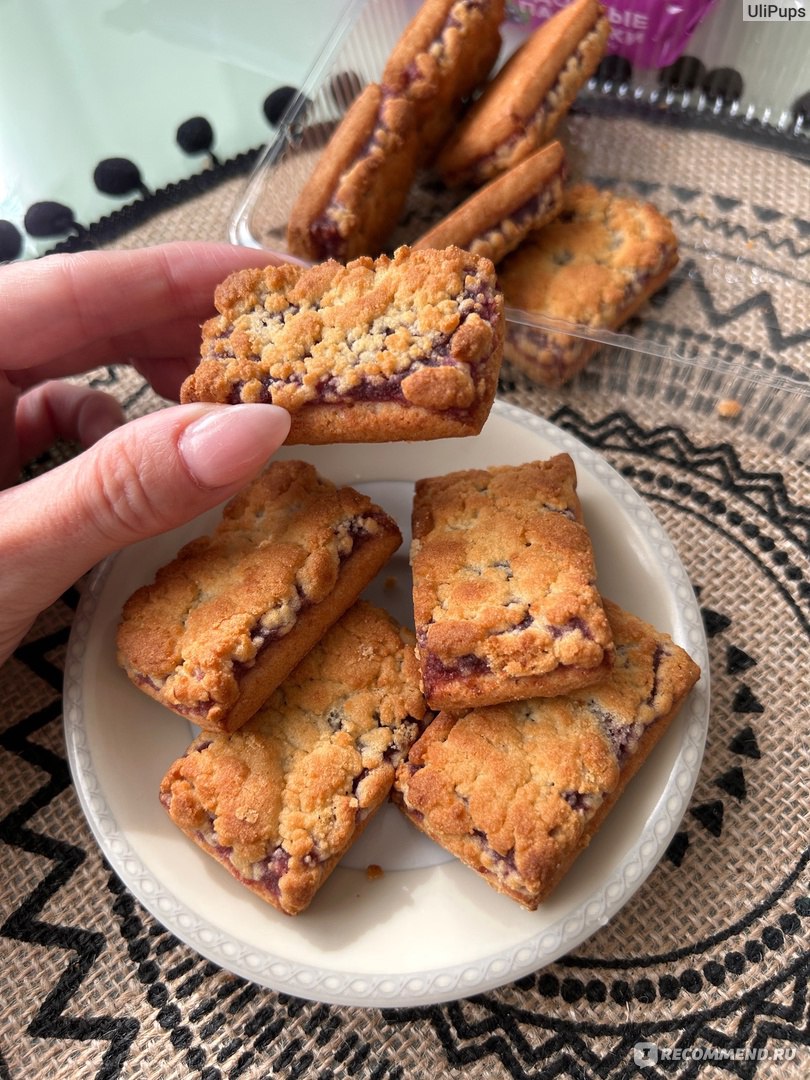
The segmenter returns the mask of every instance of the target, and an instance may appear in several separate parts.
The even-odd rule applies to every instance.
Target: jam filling
[[[470,676],[491,674],[492,670],[490,665],[486,660],[472,654],[459,657],[452,665],[446,665],[433,653],[429,651],[425,653],[422,649],[422,654],[424,658],[422,666],[422,676],[429,696],[431,691],[442,685],[460,678],[466,678]]]
[[[420,630],[417,636],[422,660],[422,675],[428,695],[434,690],[449,682],[475,675],[484,675],[491,674],[493,670],[488,660],[472,653],[463,655],[448,663],[443,662],[427,645],[427,630]],[[553,640],[557,641],[569,634],[578,632],[587,640],[593,640],[591,628],[578,616],[561,625],[547,624],[547,629]],[[535,618],[528,610],[519,622],[495,632],[491,636],[496,637],[504,634],[522,632],[535,624]]]
[[[235,864],[233,847],[221,843],[216,833],[215,814],[207,813],[207,828],[197,830],[196,835],[203,845],[228,862],[231,871],[238,880],[249,886],[259,885],[275,897],[280,897],[280,881],[289,871],[292,858],[281,843],[269,849],[265,857],[250,864],[250,874],[246,873]],[[382,756],[382,760],[395,768],[402,763],[410,745],[427,725],[430,716],[426,716],[421,722],[412,717],[406,717],[401,724],[410,731],[404,748],[391,741]],[[308,867],[316,867],[332,859],[338,852],[324,851],[314,842],[309,852],[300,859],[301,863]],[[356,799],[360,785],[379,766],[363,767],[352,779],[350,793]],[[342,730],[344,717],[340,709],[332,709],[328,715],[327,722],[332,731]],[[375,807],[362,807],[358,805],[355,809],[355,822],[359,826],[369,815]],[[160,795],[161,804],[170,812],[172,801],[172,793],[165,792]],[[212,740],[204,740],[196,742],[191,752],[202,752],[210,746]]]
[[[535,223],[546,216],[555,200],[555,192],[543,188],[512,213],[490,229],[480,235],[475,242],[503,249],[503,254],[509,253],[517,245],[528,230],[535,227]],[[557,174],[562,176],[562,170]]]
[[[576,811],[582,813],[589,813],[593,811],[601,804],[604,796],[596,793],[569,790],[561,793],[562,797],[571,808]]]
[[[548,630],[554,640],[558,640],[567,635],[573,633],[578,632],[587,640],[593,640],[593,636],[590,627],[579,616],[575,616],[562,625],[558,625],[548,624]]]
[[[434,333],[429,351],[415,357],[404,355],[402,360],[407,366],[389,376],[361,376],[353,386],[346,387],[336,376],[327,375],[317,384],[307,388],[307,404],[344,404],[348,402],[406,402],[401,385],[407,376],[423,368],[456,367],[468,370],[474,386],[483,378],[489,359],[488,354],[468,364],[454,359],[451,354],[453,334]],[[465,273],[465,286],[457,301],[460,314],[460,327],[473,313],[492,326],[497,320],[497,304],[490,285],[474,272]],[[264,403],[272,402],[274,388],[281,386],[303,386],[304,372],[300,371],[280,379],[267,372],[248,380],[254,384],[257,378],[261,384],[261,392],[255,400]],[[247,380],[242,380],[234,383],[228,398],[230,404],[240,403]],[[443,411],[448,414],[467,411],[450,408]],[[219,352],[218,357],[227,359],[229,355]],[[259,356],[253,356],[257,366],[260,361]]]
[[[382,118],[388,101],[393,97],[405,95],[423,78],[417,57],[405,67],[402,85],[397,87],[381,86],[382,97],[374,130],[359,154],[339,177],[334,190],[340,190],[348,174],[377,152],[385,149],[385,145],[392,133]],[[345,258],[347,233],[346,206],[334,195],[321,214],[310,225],[310,236],[321,257],[341,260]],[[464,26],[464,14],[470,15],[485,8],[485,0],[459,0],[451,9],[440,33],[427,50],[440,69],[444,66],[448,31]]]
[[[285,636],[293,629],[302,613],[313,605],[297,582],[294,594],[285,598],[293,616],[277,626],[271,627],[263,626],[261,620],[256,621],[249,632],[252,643],[257,650],[254,656],[250,661],[231,660],[231,670],[237,682],[254,667],[262,654],[273,642]],[[345,522],[343,543],[338,545],[338,562],[341,567],[373,533],[363,524],[382,520],[382,516],[372,511],[350,519]],[[172,704],[173,710],[193,721],[206,717],[215,701],[209,697],[192,705]],[[168,679],[161,683],[146,675],[140,674],[135,678],[138,683],[159,691],[163,689]],[[205,673],[199,669],[194,672],[194,677],[201,681]],[[339,526],[335,528],[335,536],[341,530]]]
[[[639,721],[628,723],[620,723],[615,716],[592,701],[589,706],[591,712],[601,725],[609,741],[621,770],[634,753],[641,738],[650,725]],[[652,708],[657,696],[660,670],[664,659],[670,654],[664,646],[656,644],[652,660],[652,683],[650,692],[645,703],[646,707]],[[650,723],[654,723],[660,717],[654,716]]]
[[[505,853],[499,852],[490,845],[486,834],[482,830],[472,829],[471,836],[478,842],[482,855],[494,865],[490,867],[480,867],[481,873],[493,873],[502,880],[518,872],[515,857],[514,847]]]

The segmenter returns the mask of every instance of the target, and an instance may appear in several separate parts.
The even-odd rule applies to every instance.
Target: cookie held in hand
[[[392,257],[361,258],[345,266],[332,261],[309,268],[292,265],[236,272],[217,289],[214,301],[220,314],[203,326],[202,362],[182,386],[181,401],[270,402],[289,410],[292,421],[287,443],[374,442],[429,439],[477,434],[489,413],[496,390],[504,337],[503,301],[491,262],[458,249],[412,251],[403,246]]]

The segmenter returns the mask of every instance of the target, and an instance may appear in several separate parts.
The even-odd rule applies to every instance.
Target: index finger
[[[81,365],[81,348],[149,327],[194,318],[201,322],[214,313],[213,290],[231,271],[279,262],[270,253],[226,244],[182,242],[142,249],[47,256],[39,260],[8,265],[0,273],[0,367],[9,371],[46,365],[49,377],[76,373],[88,365]],[[49,363],[64,357],[64,365]]]

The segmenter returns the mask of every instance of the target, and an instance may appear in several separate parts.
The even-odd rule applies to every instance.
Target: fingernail
[[[210,412],[188,424],[178,440],[178,449],[191,475],[200,486],[212,489],[229,486],[242,480],[246,482],[254,475],[284,441],[289,430],[290,418],[285,410],[269,404],[244,404],[231,406],[212,406]]]

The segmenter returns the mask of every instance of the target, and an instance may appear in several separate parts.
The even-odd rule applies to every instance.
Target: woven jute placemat
[[[723,372],[624,351],[598,358],[570,387],[548,392],[506,368],[499,396],[570,431],[613,464],[645,499],[677,548],[699,597],[710,649],[712,701],[706,753],[691,804],[665,856],[625,908],[571,955],[506,987],[448,1004],[392,1010],[330,1006],[289,997],[239,979],[202,958],[168,932],[132,897],[102,857],[78,805],[65,761],[61,700],[64,654],[81,584],[44,613],[0,676],[2,696],[2,928],[0,1076],[370,1078],[712,1076],[800,1078],[810,1075],[808,818],[810,813],[810,485],[803,457],[809,405],[799,389],[809,376],[807,167],[786,157],[706,132],[688,132],[617,117],[594,128],[582,115],[569,123],[573,157],[588,150],[583,174],[647,195],[673,217],[687,271],[629,327],[641,340],[665,343],[688,357],[715,356]],[[140,218],[136,228],[116,226],[98,234],[98,246],[133,247],[175,240],[223,238],[244,177],[234,176]],[[117,395],[133,418],[163,403],[124,365],[86,376]],[[721,418],[715,405],[732,390],[744,407],[736,421]],[[770,376],[763,384],[745,381],[746,365]],[[737,288],[728,290],[731,263],[737,266]]]

